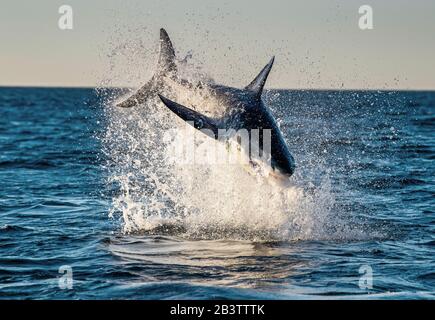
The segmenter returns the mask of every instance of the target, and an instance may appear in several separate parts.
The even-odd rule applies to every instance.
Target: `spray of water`
[[[120,98],[112,96],[106,104],[105,113],[107,126],[103,139],[103,147],[108,159],[109,182],[116,184],[119,191],[113,200],[111,217],[120,217],[123,233],[173,234],[190,239],[239,239],[277,241],[305,239],[328,239],[365,238],[363,230],[350,230],[348,224],[333,212],[335,201],[328,174],[324,174],[320,182],[307,189],[306,176],[295,175],[290,186],[283,186],[272,183],[264,175],[249,173],[242,165],[228,164],[186,163],[173,158],[174,139],[167,139],[167,133],[173,129],[185,130],[185,123],[164,107],[157,97],[130,109],[113,108],[113,100]],[[168,93],[164,87],[161,93],[183,104],[197,106],[201,112],[216,116],[226,108],[208,94],[206,89],[188,89],[169,82],[166,87],[172,89]],[[179,65],[180,73],[192,82],[211,82],[209,78],[196,70],[189,72],[190,65],[184,61]],[[195,149],[201,144],[220,144],[203,135]],[[221,152],[238,152],[221,146],[215,146]],[[189,134],[202,135],[192,128]]]

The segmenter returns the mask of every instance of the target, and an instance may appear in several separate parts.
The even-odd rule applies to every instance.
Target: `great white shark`
[[[207,88],[218,101],[220,105],[226,106],[225,111],[219,118],[214,118],[201,113],[192,108],[184,106],[161,95],[163,88],[168,89],[168,83],[174,83],[188,88],[201,87],[201,84],[193,84],[186,80],[180,78],[177,74],[176,56],[172,43],[166,31],[162,28],[160,32],[160,52],[156,70],[152,78],[136,92],[124,101],[117,104],[117,106],[127,108],[144,103],[158,95],[165,106],[179,117],[195,128],[218,140],[222,138],[221,132],[245,130],[250,134],[249,139],[255,139],[262,154],[262,159],[267,159],[267,164],[272,168],[270,175],[285,181],[294,173],[295,163],[282,134],[271,112],[262,99],[263,89],[274,62],[274,56],[254,79],[245,87],[241,89],[217,84],[208,84]],[[269,147],[264,144],[264,132],[268,132]],[[259,133],[255,135],[250,133],[254,131]],[[255,160],[250,163],[255,166]]]

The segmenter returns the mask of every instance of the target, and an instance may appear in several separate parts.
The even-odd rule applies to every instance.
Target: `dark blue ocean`
[[[159,145],[146,114],[143,110],[112,110],[104,103],[107,90],[46,88],[0,88],[0,299],[304,299],[323,298],[396,299],[435,298],[435,92],[339,91],[268,91],[264,98],[278,120],[297,165],[293,190],[269,191],[262,201],[273,201],[269,210],[255,208],[251,185],[229,179],[211,194],[199,191],[210,187],[196,184],[192,194],[165,178],[165,169],[158,157]],[[155,139],[152,148],[140,139]],[[228,189],[237,190],[237,197],[226,195]],[[232,199],[237,199],[236,209],[230,206]]]

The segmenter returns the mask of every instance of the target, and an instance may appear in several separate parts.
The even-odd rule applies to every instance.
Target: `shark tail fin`
[[[258,98],[260,98],[266,81],[269,74],[272,68],[274,61],[275,56],[274,58],[273,56],[267,65],[266,65],[256,77],[249,85],[245,87],[246,90],[250,90],[256,94]]]
[[[202,130],[202,132],[212,138],[217,139],[218,137],[218,128],[215,120],[200,113],[177,103],[166,98],[159,94],[159,97],[164,104],[174,113],[179,117],[195,128],[195,129]]]
[[[176,75],[177,69],[175,61],[176,61],[175,52],[171,41],[165,29],[161,28],[160,31],[160,50],[158,62],[157,66],[156,71],[153,77],[135,93],[125,100],[116,104],[117,107],[128,108],[134,107],[135,105],[143,103],[155,96],[156,90],[161,84],[160,83],[161,78],[165,76],[169,76],[175,79]]]
[[[155,88],[153,83],[154,79],[152,79],[136,92],[125,100],[121,102],[114,104],[118,107],[125,108],[130,108],[145,102],[152,97],[153,93],[155,93]]]
[[[164,74],[171,73],[173,74],[176,73],[177,69],[175,61],[176,60],[175,53],[172,43],[165,29],[161,28],[160,31],[160,51],[158,63],[157,68],[159,69],[156,71]]]

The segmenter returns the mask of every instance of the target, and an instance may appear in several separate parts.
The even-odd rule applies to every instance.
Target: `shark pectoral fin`
[[[174,113],[190,125],[199,130],[200,130],[207,135],[212,138],[217,139],[218,135],[218,129],[215,120],[212,119],[198,112],[179,104],[164,97],[159,94],[159,96],[163,103]],[[201,130],[205,128],[207,130]],[[212,135],[208,134],[212,132]]]
[[[158,68],[157,72],[161,74],[166,74],[170,73],[174,76],[177,71],[177,69],[175,61],[176,60],[175,53],[172,43],[165,29],[161,28],[160,31],[160,51],[158,63],[157,68]]]
[[[266,81],[269,74],[272,68],[274,61],[274,57],[272,57],[272,58],[269,62],[249,85],[245,87],[246,90],[250,90],[256,94],[258,98],[260,98]]]

